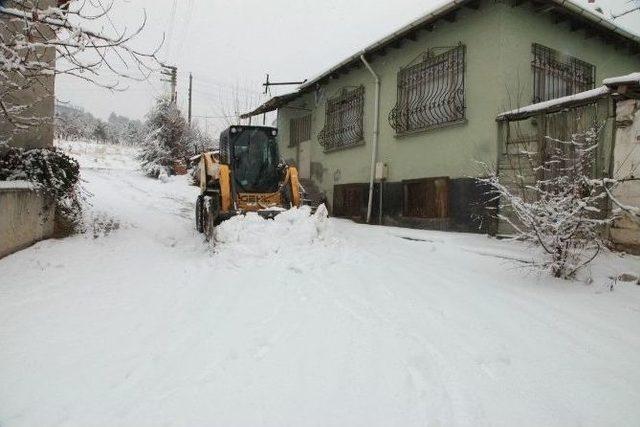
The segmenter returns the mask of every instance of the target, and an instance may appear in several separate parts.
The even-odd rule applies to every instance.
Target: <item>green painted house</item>
[[[565,0],[508,1],[492,0],[455,0],[398,30],[305,83],[294,93],[275,97],[244,117],[249,117],[277,109],[281,156],[298,166],[304,184],[309,190],[322,192],[333,215],[378,223],[450,230],[492,232],[485,205],[488,196],[473,178],[485,175],[500,162],[497,117],[500,113],[521,106],[595,88],[605,78],[640,70],[640,37],[615,26],[603,17]]]

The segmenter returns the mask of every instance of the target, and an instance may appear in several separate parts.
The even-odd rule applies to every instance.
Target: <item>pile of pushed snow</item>
[[[261,257],[285,251],[297,251],[315,244],[328,241],[331,237],[331,229],[326,206],[320,205],[314,214],[308,205],[284,211],[272,219],[264,219],[256,213],[250,213],[233,217],[216,227],[215,236],[216,247],[222,252],[233,251],[236,255]]]

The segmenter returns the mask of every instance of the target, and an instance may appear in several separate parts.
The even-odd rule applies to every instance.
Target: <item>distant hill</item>
[[[144,138],[144,124],[139,120],[133,120],[112,112],[107,121],[97,118],[80,107],[69,104],[64,104],[58,103],[55,107],[55,138],[62,140],[77,140],[94,141],[104,143],[135,145],[140,144]]]

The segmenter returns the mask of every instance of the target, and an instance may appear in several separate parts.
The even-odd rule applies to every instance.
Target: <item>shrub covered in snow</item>
[[[515,171],[516,176],[513,181],[494,175],[482,181],[490,185],[491,190],[501,201],[501,213],[499,217],[514,228],[519,239],[535,243],[541,247],[546,256],[537,266],[560,278],[572,278],[576,272],[594,259],[602,247],[601,228],[612,220],[606,213],[607,194],[597,183],[591,179],[598,143],[598,126],[583,133],[572,135],[570,142],[546,138],[543,150],[523,151],[518,154],[525,157],[525,166]]]
[[[76,160],[55,149],[36,149],[26,150],[5,145],[0,147],[0,181],[10,181],[25,180],[36,184],[37,188],[50,198],[56,205],[57,223],[67,228],[73,229],[79,224],[81,211],[79,180],[79,165]]]

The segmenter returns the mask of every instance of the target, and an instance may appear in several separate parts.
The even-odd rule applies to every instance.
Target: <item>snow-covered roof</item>
[[[572,95],[558,98],[525,106],[523,107],[502,113],[497,116],[497,121],[518,119],[530,116],[538,112],[547,111],[551,110],[555,107],[560,107],[564,108],[570,105],[581,104],[605,96],[611,92],[610,88],[606,86],[602,86],[597,88]]]
[[[276,110],[281,107],[285,105],[300,95],[298,91],[286,94],[275,96],[270,99],[252,111],[241,115],[240,118],[245,119],[254,116],[262,114],[268,112]]]
[[[479,0],[447,0],[436,7],[430,12],[404,26],[352,55],[344,60],[301,85],[299,91],[310,87],[333,74],[342,68],[356,61],[360,61],[360,57],[376,51],[434,22],[438,19],[448,16],[464,5],[478,3]],[[640,46],[640,35],[623,28],[601,14],[593,12],[570,0],[547,0],[578,18],[581,18],[605,30],[616,34]]]
[[[529,117],[537,113],[544,111],[548,112],[557,109],[567,108],[572,106],[584,104],[616,92],[620,86],[625,85],[640,86],[640,72],[636,72],[625,75],[608,78],[603,80],[603,85],[594,89],[575,94],[529,105],[505,112],[498,115],[496,120],[500,121],[509,120],[517,120]]]
[[[266,102],[250,113],[243,114],[242,119],[269,111],[274,111],[297,97],[317,84],[345,68],[361,62],[361,56],[365,56],[384,49],[401,39],[410,36],[422,28],[428,28],[437,20],[442,18],[453,17],[457,10],[466,5],[470,7],[478,4],[480,0],[448,0],[441,2],[426,14],[362,49],[335,65],[303,83],[296,92],[274,97]],[[553,4],[552,6],[562,10],[573,17],[613,34],[626,42],[630,42],[640,47],[640,35],[623,28],[601,14],[592,11],[570,0],[545,0]]]

